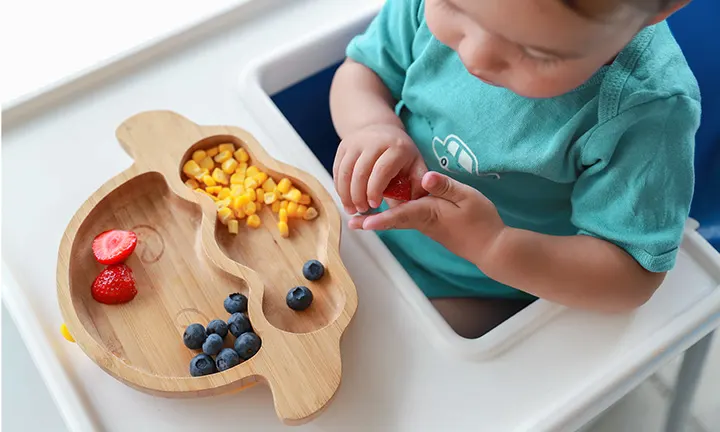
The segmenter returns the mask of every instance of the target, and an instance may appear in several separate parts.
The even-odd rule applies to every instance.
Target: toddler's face
[[[617,11],[614,16],[603,20],[590,20],[569,9],[559,0],[426,0],[425,16],[429,28],[437,39],[456,51],[469,72],[487,83],[506,88],[522,96],[534,98],[554,97],[568,92],[582,84],[621,50],[647,22],[648,16],[630,8]]]

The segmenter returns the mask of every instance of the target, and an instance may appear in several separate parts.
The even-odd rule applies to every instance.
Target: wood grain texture
[[[200,126],[171,111],[151,111],[132,116],[117,128],[116,135],[122,146],[134,158],[134,165],[105,183],[82,205],[67,226],[58,254],[57,290],[60,309],[68,327],[81,349],[106,372],[133,388],[156,395],[171,397],[208,396],[232,392],[259,381],[269,384],[278,417],[287,424],[304,423],[322,410],[334,395],[341,381],[340,339],[357,309],[357,292],[339,256],[341,217],[330,195],[312,176],[272,159],[249,133],[237,127]],[[275,178],[286,177],[311,196],[320,216],[312,221],[291,221],[291,237],[281,238],[275,226],[277,217],[267,206],[259,213],[264,225],[254,230],[241,225],[240,233],[232,236],[218,220],[214,201],[184,185],[180,168],[194,150],[228,142],[246,148],[253,163]],[[181,339],[186,325],[197,321],[204,325],[214,318],[228,320],[222,301],[232,292],[242,292],[249,297],[248,313],[254,330],[262,339],[262,349],[251,359],[226,371],[198,378],[189,376],[189,361],[197,353],[186,348]],[[91,239],[106,229],[135,230],[139,239],[136,251],[127,262],[136,277],[138,296],[128,304],[109,306],[93,301],[89,288],[103,267],[92,257]],[[315,296],[311,308],[295,313],[284,304],[287,290],[301,284],[309,286]],[[316,283],[302,278],[302,264],[309,259],[318,259],[326,265],[326,276]],[[235,339],[229,334],[227,346]]]

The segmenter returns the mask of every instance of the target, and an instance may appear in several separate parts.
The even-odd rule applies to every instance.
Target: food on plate
[[[109,305],[126,303],[132,300],[137,294],[134,277],[131,269],[126,264],[115,264],[107,267],[97,276],[92,285],[91,290],[92,297],[98,302]]]
[[[313,300],[313,295],[310,289],[304,286],[299,286],[291,289],[288,293],[286,299],[287,306],[294,310],[299,311],[307,309],[311,304]]]
[[[105,231],[96,236],[92,243],[92,250],[96,260],[102,264],[108,265],[122,263],[133,253],[137,245],[137,235],[131,231],[113,229]]]

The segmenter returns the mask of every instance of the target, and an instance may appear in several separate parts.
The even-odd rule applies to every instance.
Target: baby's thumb
[[[431,195],[435,197],[441,198],[454,203],[458,203],[467,197],[468,193],[466,185],[462,184],[451,178],[442,174],[435,172],[427,172],[422,179],[422,187]]]

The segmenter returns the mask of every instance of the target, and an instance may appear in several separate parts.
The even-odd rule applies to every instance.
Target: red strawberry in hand
[[[400,201],[407,201],[411,200],[411,184],[409,178],[401,175],[396,175],[390,182],[388,186],[383,193],[383,196],[386,198],[392,199]]]
[[[129,267],[123,264],[109,266],[100,273],[93,283],[91,292],[94,299],[99,302],[106,304],[118,304],[128,302],[136,296],[137,292],[132,271]]]
[[[137,237],[135,233],[130,231],[116,230],[109,230],[100,234],[93,240],[92,247],[93,253],[97,261],[107,265],[120,263],[125,261],[133,252],[137,244]]]

